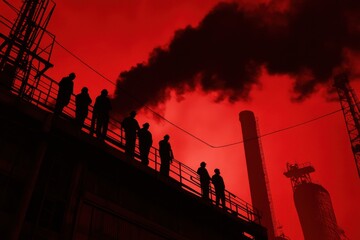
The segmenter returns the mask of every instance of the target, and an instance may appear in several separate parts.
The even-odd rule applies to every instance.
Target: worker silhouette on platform
[[[88,89],[87,87],[83,87],[81,91],[81,93],[77,94],[75,98],[75,103],[76,107],[75,114],[75,118],[77,126],[81,129],[83,126],[86,118],[88,114],[88,108],[92,101],[88,93]]]
[[[140,130],[140,127],[137,120],[135,119],[136,113],[136,111],[132,111],[128,117],[124,118],[124,119],[121,124],[121,125],[125,132],[125,152],[128,158],[130,159],[134,159],[136,138],[138,130]]]
[[[73,93],[73,89],[74,85],[73,80],[74,80],[76,76],[75,73],[71,73],[67,76],[62,78],[60,82],[59,83],[59,88],[55,106],[54,114],[58,114],[62,113],[64,107],[69,104],[71,97],[71,96]]]
[[[215,169],[214,171],[215,173],[212,177],[211,179],[215,189],[216,201],[216,206],[219,206],[220,199],[221,201],[223,210],[224,208],[225,210],[225,185],[223,179],[220,175],[220,171],[219,169]]]
[[[169,135],[165,135],[163,139],[159,143],[159,151],[161,163],[160,170],[160,174],[164,175],[165,176],[169,176],[170,166],[174,158],[170,143],[169,142],[170,137]]]
[[[103,89],[100,95],[96,98],[94,106],[93,113],[91,128],[91,133],[93,133],[95,128],[96,135],[100,140],[104,140],[106,136],[108,128],[109,119],[109,115],[112,108],[110,99],[109,99],[108,95],[108,91],[105,89]]]
[[[205,162],[201,162],[200,166],[197,171],[198,174],[200,178],[200,185],[202,193],[202,197],[206,200],[210,199],[209,198],[209,194],[210,180],[211,179],[209,174],[206,168],[206,164]]]
[[[144,165],[148,165],[149,163],[148,154],[149,156],[150,149],[153,143],[151,131],[150,133],[149,128],[149,123],[144,123],[142,128],[138,131],[139,146],[140,156],[141,161]]]

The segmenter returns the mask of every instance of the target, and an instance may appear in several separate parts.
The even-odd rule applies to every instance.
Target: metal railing
[[[20,92],[23,84],[20,79],[14,79],[12,86],[10,90],[13,94],[17,95],[27,101],[47,111],[53,112],[56,100],[58,89],[58,83],[51,78],[45,75],[33,81],[28,81],[23,91]],[[175,159],[174,159],[170,167],[170,172],[169,176],[180,183],[180,187],[193,194],[201,197],[200,179],[195,170]],[[226,190],[225,193],[226,211],[244,220],[252,222],[260,223],[260,216],[257,210],[255,209],[248,203],[230,192]],[[120,121],[113,118],[110,118],[108,130],[105,142],[120,151],[125,152],[125,137]],[[157,171],[159,171],[161,163],[158,149],[152,146],[149,155],[149,165],[147,166]],[[70,102],[63,110],[62,116],[68,118],[74,118],[75,114],[75,95],[72,95]],[[91,121],[93,109],[93,104],[89,108],[89,113],[86,119],[82,130],[88,133],[91,133]],[[215,192],[212,186],[210,188],[210,202],[214,204],[215,202]],[[139,151],[137,144],[135,155],[135,160],[140,161]]]

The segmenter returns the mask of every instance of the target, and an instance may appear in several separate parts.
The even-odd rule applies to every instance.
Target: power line
[[[69,50],[56,40],[55,39],[55,43],[61,47],[61,48],[67,52],[72,56],[75,58],[87,67],[106,80],[107,81],[115,86],[116,86],[116,83],[111,80],[107,77],[98,71],[90,65],[88,64],[79,57]]]
[[[223,145],[216,146],[211,144],[191,133],[183,128],[172,122],[146,105],[142,106],[157,116],[171,125],[185,133],[209,147],[214,148],[224,148],[243,143],[246,141],[255,140],[253,139],[249,139],[235,142]],[[267,136],[294,128],[310,123],[334,114],[343,110],[339,109],[334,111],[333,111],[311,119],[306,121],[283,128],[266,133],[259,136],[256,138],[261,138]],[[116,87],[116,83],[98,71],[79,57],[69,50],[55,39],[55,43],[87,67],[93,71],[101,77]],[[137,98],[124,89],[122,89],[123,91],[136,101],[138,102]]]
[[[280,129],[276,130],[263,134],[262,134],[256,138],[249,139],[236,142],[224,145],[214,147],[217,148],[221,148],[239,144],[243,143],[246,141],[248,141],[264,137],[270,135],[280,132],[284,131],[301,126],[318,120],[322,118],[324,118],[334,114],[338,112],[342,111],[342,109],[338,109],[338,110],[333,111],[325,114],[300,123],[296,124]]]

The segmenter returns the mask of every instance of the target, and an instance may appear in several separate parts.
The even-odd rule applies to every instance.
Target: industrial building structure
[[[341,238],[340,232],[336,220],[335,214],[332,205],[330,196],[327,190],[319,184],[315,184],[311,180],[310,174],[316,170],[309,164],[305,164],[301,166],[297,164],[287,164],[287,171],[283,174],[287,177],[290,178],[294,195],[295,206],[298,214],[305,240],[340,240]]]
[[[334,87],[336,88],[339,98],[346,124],[353,154],[354,155],[355,163],[357,170],[359,178],[360,176],[360,116],[360,103],[357,96],[355,92],[352,88],[349,83],[348,73],[344,72],[334,77]]]
[[[149,167],[140,163],[138,153],[133,161],[125,157],[123,133],[119,121],[111,119],[108,134],[104,142],[89,134],[91,114],[85,122],[85,126],[81,131],[74,123],[74,97],[61,115],[54,115],[53,112],[58,86],[57,82],[44,74],[51,65],[50,61],[51,53],[55,39],[46,29],[55,6],[51,0],[25,0],[14,23],[9,24],[9,35],[0,33],[0,133],[0,235],[2,239],[16,240],[21,239],[53,240],[58,239],[144,240],[181,239],[267,240],[266,230],[261,224],[259,214],[253,207],[226,190],[226,208],[222,209],[214,205],[214,190],[210,191],[210,201],[202,200],[198,174],[192,169],[175,159],[171,167],[169,177],[158,174],[160,163],[158,148],[151,148]],[[47,35],[49,41],[44,43]]]
[[[8,239],[154,239],[227,239],[284,240],[289,238],[283,235],[277,236],[274,223],[269,186],[255,116],[251,111],[242,111],[240,115],[252,202],[254,207],[226,191],[226,212],[213,205],[214,193],[211,189],[211,203],[204,202],[200,197],[200,184],[196,172],[187,166],[175,160],[169,178],[158,175],[159,157],[157,148],[151,151],[149,168],[136,161],[127,161],[124,152],[124,139],[120,124],[112,118],[106,142],[100,142],[89,134],[91,114],[82,131],[78,131],[72,121],[74,114],[74,101],[69,105],[61,117],[53,117],[53,107],[58,87],[57,82],[44,74],[52,66],[50,59],[55,37],[45,29],[55,8],[53,1],[47,0],[33,1],[25,0],[18,17],[9,27],[9,35],[0,34],[0,108],[3,114],[0,119],[1,132],[0,143],[0,235]],[[295,203],[306,239],[340,240],[339,233],[329,194],[322,186],[312,183],[309,176],[314,168],[288,165],[288,171],[284,174],[292,180]],[[359,172],[360,141],[358,137],[360,132],[358,99],[349,86],[347,77],[339,76],[335,82],[347,125],[357,167]],[[312,229],[313,224],[319,226],[317,230]]]
[[[6,239],[125,239],[131,240],[166,239],[229,239],[240,240],[247,239],[266,240],[266,229],[260,225],[258,215],[250,205],[226,191],[226,211],[213,204],[215,192],[211,191],[211,202],[206,202],[201,198],[199,180],[196,172],[187,166],[176,161],[171,166],[170,177],[160,175],[158,171],[160,164],[156,149],[152,150],[150,167],[142,165],[138,160],[126,160],[123,146],[120,141],[120,136],[113,133],[119,140],[110,136],[105,143],[92,136],[85,131],[78,131],[70,118],[55,118],[52,112],[35,105],[4,89],[0,89],[0,107],[2,114],[0,124],[1,137],[0,158],[0,235]]]
[[[302,227],[303,233],[306,240],[324,239],[325,240],[336,240],[341,239],[344,235],[337,225],[334,211],[331,202],[330,196],[326,189],[320,185],[312,183],[309,174],[315,170],[310,165],[301,167],[288,164],[288,171],[284,174],[291,179],[296,207]],[[263,219],[263,223],[268,231],[268,239],[287,239],[287,236],[276,236],[273,213],[271,205],[271,200],[267,177],[266,169],[260,142],[256,120],[254,114],[250,111],[242,111],[239,115],[242,129],[244,145],[252,202],[255,208],[259,209]],[[343,72],[335,76],[334,81],[334,86],[338,94],[348,133],[358,175],[360,176],[360,106],[358,98],[355,92],[350,85],[349,80],[349,73]]]
[[[262,218],[262,224],[266,227],[269,240],[284,240],[289,239],[284,234],[278,235],[275,228],[274,213],[272,208],[271,197],[268,179],[259,135],[257,123],[254,113],[251,111],[246,110],[239,113],[239,119],[241,124],[247,169],[249,181],[252,204],[255,208],[259,210]]]

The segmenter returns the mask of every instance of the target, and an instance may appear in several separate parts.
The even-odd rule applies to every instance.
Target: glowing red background
[[[87,0],[56,0],[57,5],[48,30],[54,34],[59,42],[107,77],[115,81],[121,71],[127,70],[138,63],[146,61],[149,54],[154,47],[166,45],[171,39],[175,30],[190,25],[195,26],[219,0],[107,0],[103,1]],[[322,185],[329,191],[339,226],[343,229],[349,239],[360,239],[360,232],[358,226],[360,194],[359,182],[342,111],[325,118],[291,129],[261,138],[269,180],[278,233],[283,232],[294,240],[303,239],[300,226],[294,205],[290,181],[283,175],[287,162],[311,162],[317,171],[312,176],[313,181]],[[213,145],[222,145],[242,140],[240,124],[238,120],[238,113],[243,110],[252,110],[258,118],[260,132],[264,134],[309,120],[341,108],[338,101],[330,102],[326,100],[325,90],[321,90],[309,99],[301,103],[290,102],[292,81],[288,76],[269,76],[264,69],[261,79],[262,85],[251,92],[251,101],[232,104],[226,102],[214,103],[212,96],[205,95],[199,91],[185,94],[180,102],[176,95],[162,107],[166,118]],[[139,123],[150,122],[156,146],[164,134],[170,134],[175,157],[182,162],[196,169],[201,161],[206,161],[211,174],[215,168],[220,168],[228,190],[251,203],[249,191],[243,146],[239,144],[226,148],[212,149],[168,124],[154,120],[151,114],[142,112],[138,116]],[[114,86],[83,65],[57,45],[53,51],[52,63],[56,66],[47,73],[56,80],[71,72],[76,72],[75,92],[79,92],[83,86],[88,86],[93,100],[104,87],[112,93]],[[353,87],[360,94],[360,85],[356,82],[352,82]]]

